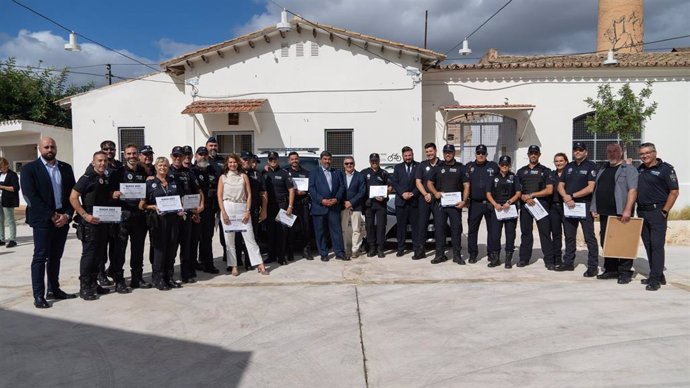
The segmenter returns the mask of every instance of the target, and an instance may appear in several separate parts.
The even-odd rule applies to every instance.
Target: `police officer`
[[[487,252],[493,252],[500,251],[500,247],[493,246],[491,237],[492,231],[491,214],[494,214],[493,208],[487,199],[486,195],[493,179],[498,173],[499,167],[495,162],[487,160],[488,151],[485,145],[481,144],[475,147],[476,159],[465,166],[470,182],[470,195],[468,219],[468,243],[469,263],[476,263],[479,251],[477,242],[479,230],[482,220],[485,219],[487,230]]]
[[[419,244],[418,250],[414,252],[412,259],[417,260],[425,258],[424,244],[426,240],[427,229],[429,221],[429,217],[432,211],[435,199],[433,195],[427,191],[427,186],[429,178],[434,175],[434,170],[441,162],[437,155],[437,148],[435,143],[426,143],[424,149],[426,160],[420,163],[416,171],[415,178],[415,182],[419,195],[418,201],[417,234],[416,238]]]
[[[380,157],[378,153],[372,153],[369,157],[370,167],[360,171],[364,176],[366,182],[365,207],[365,218],[367,238],[369,248],[368,257],[372,257],[378,255],[379,259],[385,257],[384,249],[387,215],[387,207],[388,195],[378,196],[371,198],[370,193],[372,186],[386,186],[386,194],[388,190],[389,176],[388,172],[380,168]]]
[[[212,166],[213,164],[215,168],[221,175],[225,170],[225,158],[217,153],[219,149],[217,138],[214,136],[210,136],[207,140],[205,145],[209,153],[209,161]],[[220,215],[220,208],[217,212],[218,220],[218,226],[220,243],[223,248],[223,261],[227,261],[227,254],[222,221]],[[242,233],[237,233],[238,237]]]
[[[461,244],[462,224],[461,220],[462,208],[466,206],[470,191],[469,180],[464,165],[455,160],[455,146],[447,143],[443,148],[443,154],[444,162],[436,167],[427,184],[427,190],[435,197],[434,210],[434,217],[436,252],[435,258],[430,261],[434,265],[449,260],[445,254],[446,226],[450,219],[451,237],[453,252],[453,261],[461,265],[466,265],[461,253]],[[454,204],[443,205],[441,200],[444,193],[462,193],[462,199]]]
[[[153,168],[154,153],[153,148],[149,145],[143,145],[139,150],[139,160],[140,164],[144,167],[148,176],[155,176],[154,166]]]
[[[594,233],[594,225],[591,210],[592,194],[594,190],[597,168],[595,164],[587,159],[587,148],[584,142],[578,141],[573,144],[573,161],[567,164],[564,172],[558,185],[558,189],[563,199],[564,204],[570,208],[574,208],[577,203],[583,203],[585,207],[585,218],[564,218],[565,252],[562,265],[557,267],[556,271],[574,271],[574,262],[576,251],[576,236],[578,225],[582,225],[582,229],[588,250],[587,270],[582,276],[587,277],[595,277],[598,273],[598,249],[597,240]]]
[[[289,230],[288,246],[287,249],[288,260],[292,260],[293,256],[293,244],[297,238],[302,242],[303,250],[303,257],[308,260],[313,259],[310,241],[313,234],[311,226],[310,203],[311,201],[308,194],[308,190],[300,191],[294,183],[294,178],[309,179],[309,171],[303,168],[300,164],[300,158],[297,152],[292,151],[288,155],[288,161],[289,165],[286,169],[288,175],[293,181],[293,186],[295,190],[294,208],[293,212],[297,217],[294,225]]]
[[[551,224],[552,250],[554,258],[554,263],[557,267],[562,264],[563,230],[563,222],[564,218],[563,205],[563,201],[558,191],[557,186],[569,160],[565,153],[557,153],[554,157],[554,169],[552,173],[551,179],[554,185],[551,201],[551,207],[549,213]]]
[[[120,254],[119,263],[124,264],[125,260],[128,241],[131,240],[130,261],[131,278],[130,283],[130,288],[151,288],[151,284],[143,280],[143,264],[144,246],[146,235],[146,226],[144,214],[138,207],[141,198],[129,198],[119,201],[122,208],[122,221],[119,226],[118,243]],[[148,175],[145,168],[139,161],[137,146],[133,143],[125,146],[124,153],[126,164],[113,174],[115,179],[119,184],[145,184]],[[118,277],[122,277],[123,267],[119,266],[111,271]]]
[[[505,268],[512,268],[512,258],[514,250],[514,243],[516,235],[517,218],[504,219],[499,221],[497,217],[496,211],[505,211],[516,204],[521,195],[521,188],[519,180],[511,171],[511,160],[510,156],[504,155],[499,158],[499,172],[488,185],[486,194],[487,200],[492,206],[492,210],[490,215],[491,231],[489,237],[491,240],[488,246],[494,248],[488,251],[489,262],[487,267],[495,267],[500,265],[500,241],[503,227],[505,226],[505,234],[506,238],[505,249]]]
[[[280,265],[287,265],[286,254],[286,245],[288,233],[288,227],[275,219],[280,209],[285,210],[288,215],[292,214],[294,206],[295,193],[292,182],[286,170],[280,168],[279,163],[279,156],[277,152],[272,151],[268,153],[268,167],[263,173],[263,178],[268,196],[268,211],[267,216],[269,240],[269,260],[277,260]]]
[[[255,240],[258,244],[262,237],[259,223],[263,221],[267,218],[267,195],[264,182],[262,177],[256,169],[259,160],[258,156],[248,151],[241,152],[242,168],[249,177],[252,203],[250,213]],[[238,263],[243,255],[244,259],[244,263],[245,269],[250,270],[251,266],[248,250],[244,242],[242,233],[235,233],[235,240]],[[232,268],[228,266],[229,273]]]
[[[663,273],[665,261],[665,242],[668,214],[679,195],[679,188],[677,176],[674,167],[658,158],[654,143],[642,143],[639,149],[640,158],[642,162],[638,169],[639,173],[637,203],[637,210],[638,216],[643,218],[642,238],[650,266],[650,273],[648,279],[642,279],[641,283],[646,285],[646,290],[655,291],[667,283]]]
[[[541,154],[539,146],[531,144],[528,149],[528,164],[519,169],[516,175],[521,187],[521,204],[520,217],[521,239],[518,267],[523,267],[530,264],[533,244],[533,228],[534,218],[526,206],[533,206],[536,199],[548,213],[550,206],[550,201],[553,191],[553,183],[551,179],[551,170],[543,165],[539,161]],[[545,267],[549,270],[555,270],[550,227],[550,220],[547,216],[536,221],[537,225]]]
[[[172,149],[171,154],[172,162],[170,168],[170,172],[178,187],[178,194],[182,197],[193,194],[198,194],[201,196],[199,206],[194,209],[187,210],[185,216],[181,217],[179,221],[179,228],[180,268],[181,280],[185,283],[196,283],[196,272],[194,264],[191,259],[192,217],[194,215],[198,216],[204,209],[204,197],[197,180],[194,176],[189,168],[183,166],[183,161],[186,157],[184,147],[177,146]],[[171,272],[168,276],[172,287],[177,287],[180,285],[173,281],[173,275]],[[178,243],[172,240],[176,247]]]
[[[215,215],[218,210],[217,194],[218,178],[220,174],[216,169],[215,165],[210,163],[208,159],[208,151],[206,147],[202,146],[197,148],[195,156],[195,163],[191,170],[197,180],[205,198],[204,209],[198,216],[200,222],[192,224],[191,260],[194,263],[200,263],[198,268],[207,273],[216,274],[220,272],[213,264],[212,242],[215,228]]]
[[[146,211],[146,217],[154,253],[153,272],[152,280],[155,287],[159,290],[163,291],[181,287],[178,283],[174,282],[172,277],[177,246],[178,232],[181,218],[187,214],[183,211],[162,213],[157,207],[156,197],[167,197],[181,195],[180,188],[169,170],[170,165],[166,157],[158,157],[154,164],[156,172],[155,177],[146,181],[146,199],[139,201],[139,208]],[[173,150],[181,153],[181,147],[174,147],[180,150]]]
[[[396,256],[400,257],[404,255],[405,247],[406,233],[408,225],[411,227],[413,246],[413,252],[418,252],[422,250],[422,245],[424,240],[419,239],[417,216],[418,216],[418,200],[419,192],[416,186],[416,173],[419,163],[414,160],[414,154],[411,147],[406,146],[401,149],[403,162],[396,165],[393,172],[390,177],[391,183],[396,194],[395,199],[395,208],[397,235],[397,249]]]
[[[82,243],[82,253],[80,263],[80,297],[85,300],[96,300],[100,294],[106,294],[110,291],[101,287],[95,282],[98,274],[99,255],[103,252],[102,248],[108,240],[108,229],[107,224],[102,224],[99,219],[93,216],[93,206],[112,206],[114,198],[119,198],[119,192],[114,192],[106,174],[107,156],[102,150],[93,154],[92,165],[92,171],[83,175],[75,185],[70,195],[70,203],[80,217],[78,234]],[[129,292],[123,278],[116,278],[116,292],[125,293]],[[112,258],[116,261],[118,256]]]

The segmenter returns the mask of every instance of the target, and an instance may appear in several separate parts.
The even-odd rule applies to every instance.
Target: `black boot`
[[[378,258],[384,258],[385,256],[384,249],[381,247],[379,247],[377,251],[377,254]]]
[[[161,273],[155,272],[153,275],[153,279],[154,285],[158,290],[165,291],[170,290],[170,288],[165,281]]]
[[[147,289],[152,288],[152,284],[145,281],[141,272],[135,272],[133,271],[131,275],[130,288],[134,289],[138,288]]]
[[[164,279],[166,283],[171,289],[174,288],[182,288],[182,285],[173,279],[174,273],[173,271],[170,271],[165,274],[168,276],[164,276]]]
[[[490,268],[496,267],[500,265],[500,260],[499,256],[500,252],[494,252],[488,254],[489,261],[488,266]]]
[[[90,301],[98,299],[98,297],[95,292],[95,289],[91,288],[90,278],[84,278],[80,277],[80,284],[79,297],[86,301]]]
[[[95,274],[90,277],[90,286],[93,291],[96,295],[104,295],[109,294],[110,290],[99,285],[97,279],[98,276],[99,275]]]
[[[113,284],[113,282],[109,280],[105,272],[99,272],[97,276],[97,280],[100,286],[106,287],[108,286],[112,286]]]
[[[313,260],[313,256],[311,253],[311,249],[310,251],[309,247],[305,247],[303,251],[303,258],[304,258],[308,260]]]
[[[512,260],[513,252],[505,252],[505,268],[508,269],[512,268]]]

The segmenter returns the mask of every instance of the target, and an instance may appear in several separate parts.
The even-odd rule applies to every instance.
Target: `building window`
[[[318,56],[319,54],[319,44],[316,42],[311,42],[311,56]]]
[[[124,160],[124,147],[128,144],[135,144],[139,149],[145,144],[144,127],[119,127],[118,130],[119,135],[118,144],[119,150],[120,160]]]
[[[573,142],[578,141],[582,141],[587,145],[588,151],[588,159],[593,161],[599,166],[605,165],[608,161],[606,149],[609,143],[619,143],[623,147],[625,157],[633,159],[635,165],[639,166],[639,147],[641,143],[641,132],[635,135],[632,142],[626,146],[622,144],[620,137],[616,134],[593,134],[588,131],[585,122],[587,117],[594,115],[594,112],[589,112],[573,119]]]
[[[281,57],[288,57],[289,55],[289,44],[285,43],[281,43]]]
[[[332,167],[339,169],[342,169],[344,159],[349,156],[353,156],[353,129],[325,129],[325,149],[332,154]]]
[[[517,126],[517,120],[502,115],[480,112],[472,112],[458,116],[447,123],[447,142],[456,146],[456,156],[463,164],[475,160],[475,149],[477,145],[484,144],[487,148],[487,159],[497,162],[501,155],[508,155],[515,161]]]
[[[239,113],[228,113],[228,125],[239,125]]]
[[[219,154],[225,157],[231,153],[235,153],[239,155],[242,151],[248,151],[253,152],[254,147],[253,140],[253,132],[216,132],[215,135],[218,142]]]
[[[296,57],[303,57],[304,55],[304,45],[302,42],[298,42],[296,45]]]

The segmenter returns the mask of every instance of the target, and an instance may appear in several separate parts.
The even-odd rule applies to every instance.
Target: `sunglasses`
[[[479,151],[481,152],[476,152],[476,155],[487,155],[487,152],[485,152]]]
[[[345,162],[344,165],[354,165],[354,163],[350,162]]]

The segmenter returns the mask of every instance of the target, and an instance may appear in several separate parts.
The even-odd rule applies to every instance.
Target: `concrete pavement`
[[[299,260],[286,266],[272,266],[270,276],[242,272],[239,277],[201,274],[199,283],[172,291],[137,290],[127,295],[111,294],[91,303],[78,299],[55,302],[52,309],[38,310],[32,306],[29,267],[32,251],[30,228],[19,226],[19,247],[0,251],[0,387],[158,386],[299,387],[329,387],[627,386],[690,386],[690,247],[667,247],[667,285],[657,292],[646,292],[637,275],[631,284],[582,278],[586,253],[579,250],[577,271],[562,273],[546,272],[540,259],[526,268],[487,268],[485,257],[478,264],[461,266],[450,262],[430,266],[429,259],[413,262],[410,257],[360,258],[351,262]],[[78,259],[82,248],[71,232],[62,264],[61,279],[64,291],[78,291]],[[636,271],[649,272],[645,257],[635,260]]]

